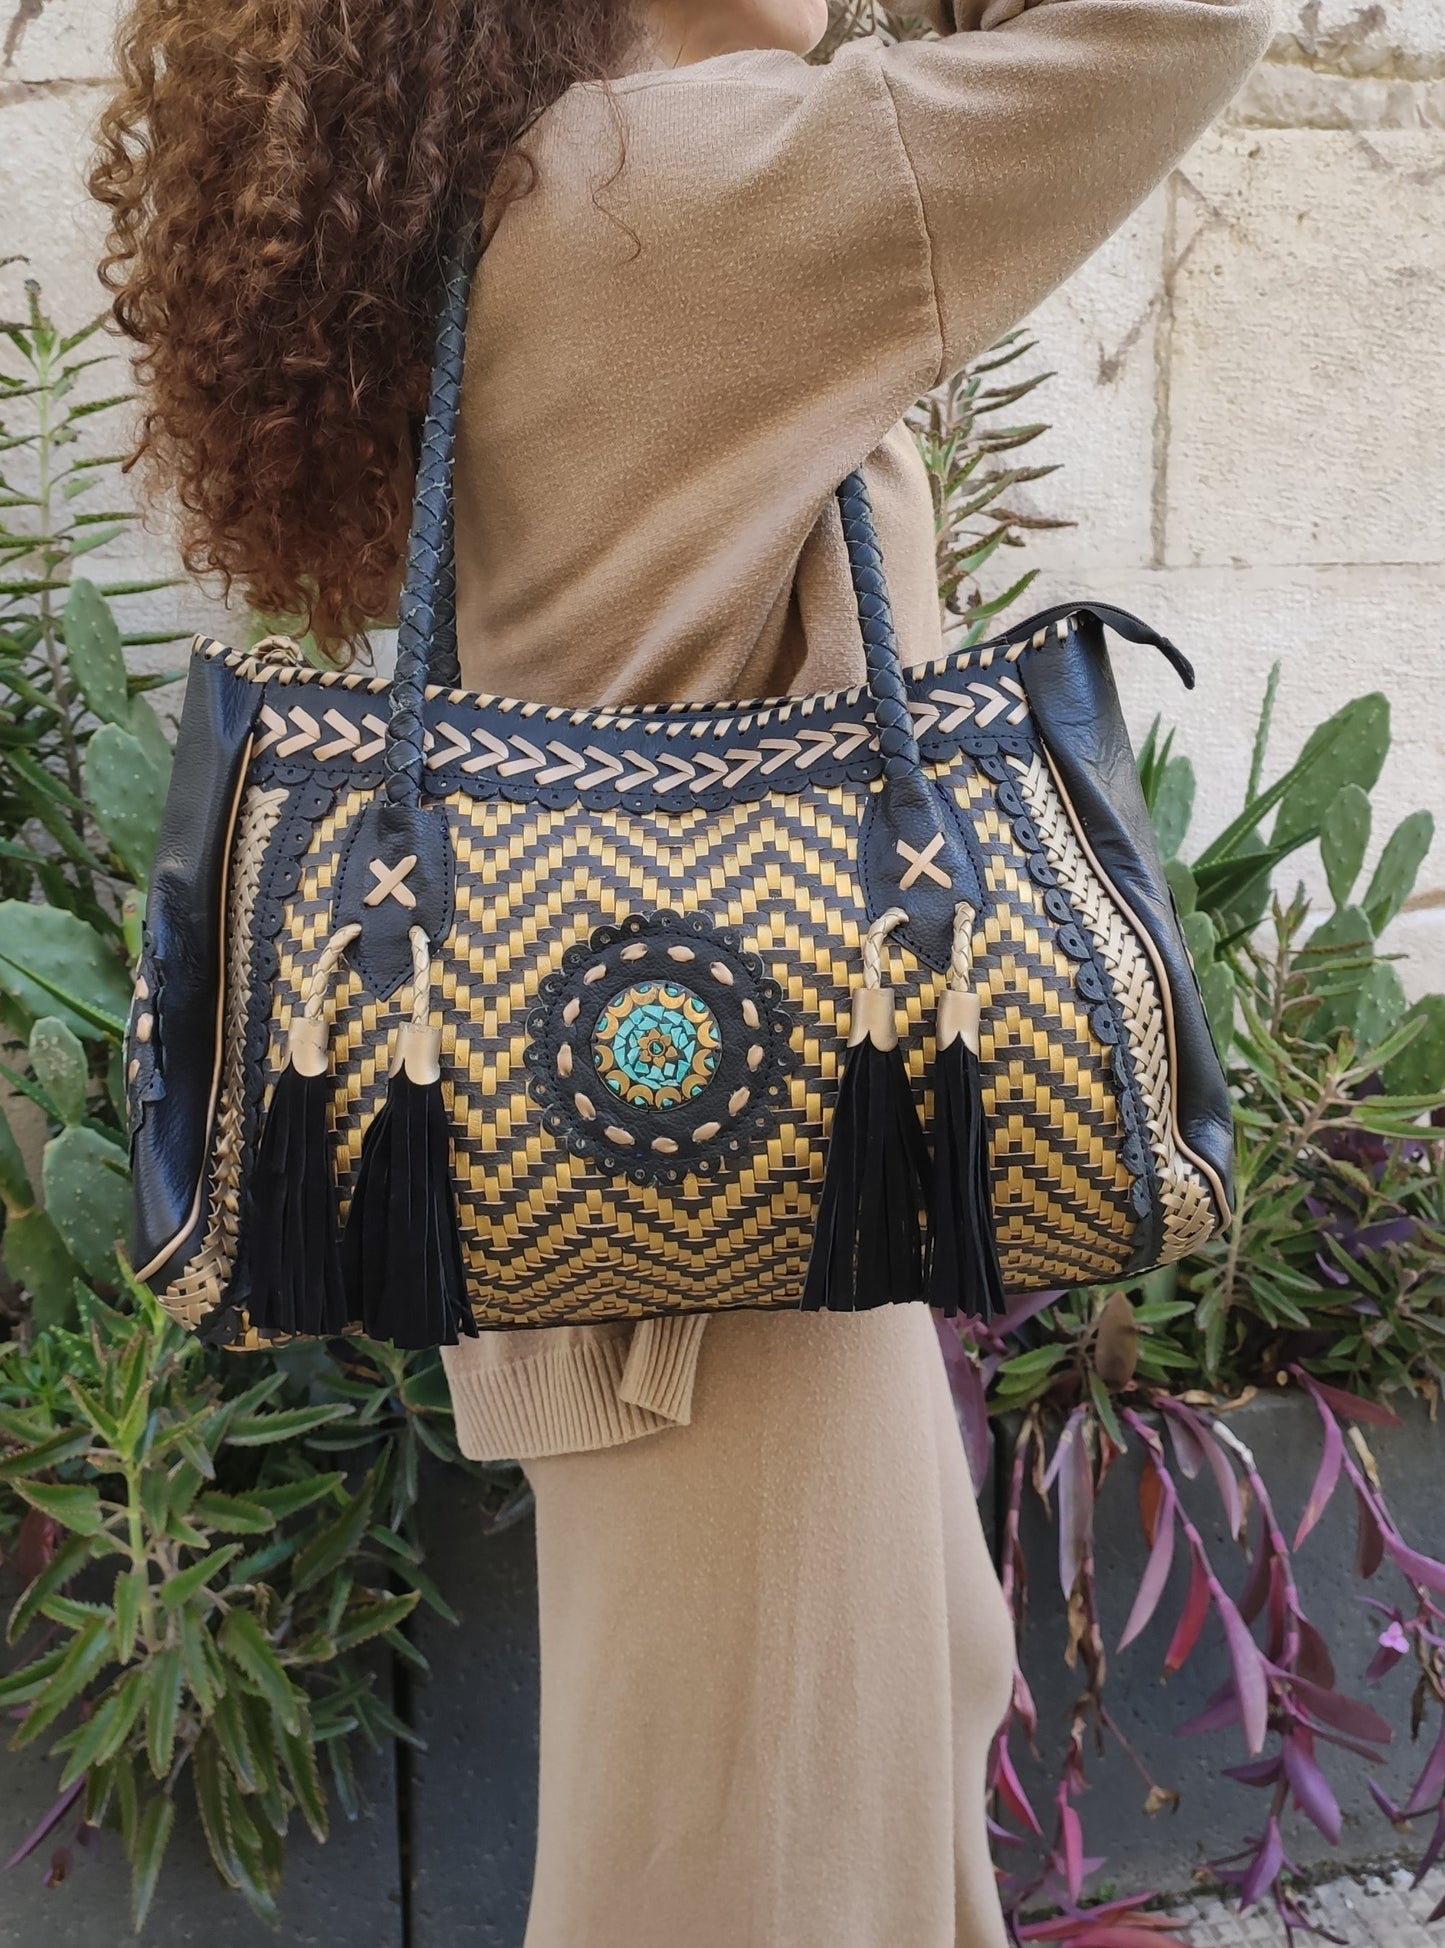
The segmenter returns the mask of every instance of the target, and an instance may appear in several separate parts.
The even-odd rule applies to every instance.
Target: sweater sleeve
[[[940,378],[964,363],[1030,310],[1119,226],[1229,101],[1269,42],[1272,0],[931,0],[935,20],[945,11],[956,30],[937,41],[850,45],[835,58],[840,73],[853,62],[876,63],[896,114],[899,137],[917,186],[928,242],[941,338]]]

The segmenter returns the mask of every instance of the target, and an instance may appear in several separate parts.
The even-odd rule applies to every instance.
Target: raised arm
[[[1228,101],[1269,42],[1272,0],[932,0],[927,10],[946,38],[885,48],[862,42],[842,51],[834,67],[875,64],[896,113],[900,140],[916,183],[929,244],[940,329],[939,376],[955,369],[1030,309],[1102,242],[1161,179]]]

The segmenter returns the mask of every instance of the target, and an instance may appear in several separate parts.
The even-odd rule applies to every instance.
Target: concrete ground
[[[1305,1893],[1300,1904],[1309,1917],[1351,1948],[1440,1948],[1445,1941],[1445,1921],[1428,1928],[1425,1919],[1445,1895],[1445,1869],[1437,1869],[1412,1891],[1409,1872],[1402,1868],[1318,1883]],[[1283,1948],[1285,1934],[1272,1909],[1257,1908],[1242,1916],[1217,1899],[1198,1899],[1174,1910],[1188,1922],[1186,1936],[1191,1948]],[[1309,1937],[1301,1937],[1300,1948],[1304,1948]]]

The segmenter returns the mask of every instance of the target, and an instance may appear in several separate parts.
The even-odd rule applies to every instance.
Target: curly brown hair
[[[405,539],[405,458],[408,421],[424,404],[437,285],[448,246],[470,199],[509,200],[531,186],[525,131],[570,84],[614,73],[637,35],[634,0],[137,0],[118,31],[119,88],[103,115],[90,190],[112,213],[103,273],[121,331],[134,341],[143,402],[134,454],[148,486],[179,502],[184,560],[193,574],[217,573],[263,614],[300,616],[328,651],[354,641],[394,600]]]

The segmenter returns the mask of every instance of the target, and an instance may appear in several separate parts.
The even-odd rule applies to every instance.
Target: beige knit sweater
[[[931,512],[924,470],[899,419],[909,404],[1024,316],[1117,227],[1224,105],[1267,43],[1271,0],[954,0],[944,39],[893,46],[857,42],[821,68],[779,51],[744,52],[572,89],[540,120],[531,142],[537,186],[502,214],[475,285],[458,457],[457,536],[459,643],[464,682],[483,691],[569,705],[739,698],[844,687],[861,679],[862,659],[832,489],[862,461],[872,491],[905,659],[923,661],[940,650]],[[687,1318],[485,1335],[445,1354],[463,1448],[473,1456],[526,1458],[617,1443],[687,1419],[704,1321]]]

